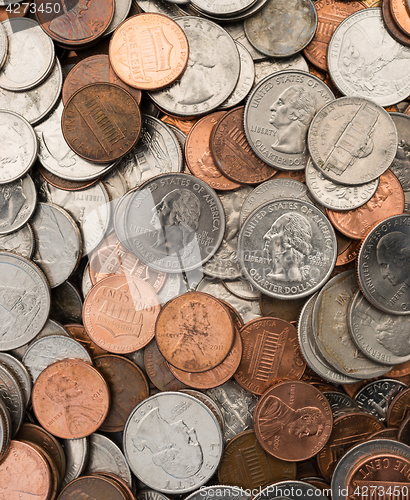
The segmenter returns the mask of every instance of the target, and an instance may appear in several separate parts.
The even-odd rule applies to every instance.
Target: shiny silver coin
[[[365,411],[375,416],[382,421],[386,421],[388,408],[390,403],[398,393],[407,388],[407,385],[399,381],[392,379],[381,379],[369,383],[356,394],[354,399],[359,407]]]
[[[18,382],[22,390],[24,397],[24,403],[26,409],[30,400],[32,387],[32,380],[30,375],[25,365],[15,357],[10,354],[1,352],[0,355],[0,363],[7,367],[8,370],[14,375]]]
[[[4,402],[9,412],[11,421],[11,436],[14,437],[18,431],[23,421],[26,406],[25,405],[24,392],[20,386],[17,378],[9,368],[0,363],[0,397]]]
[[[185,174],[171,173],[158,176],[148,181],[134,193],[128,205],[124,224],[128,245],[134,254],[143,262],[154,269],[170,273],[192,270],[201,266],[215,254],[223,238],[225,227],[225,221],[223,207],[216,193],[204,181]]]
[[[391,314],[384,313],[372,305],[364,296],[361,291],[358,291],[352,300],[349,307],[348,324],[355,343],[361,352],[366,356],[377,362],[381,362],[390,365],[394,365],[410,361],[410,316]]]
[[[164,493],[185,493],[195,490],[207,482],[217,469],[222,453],[222,434],[214,415],[204,404],[192,396],[175,392],[162,392],[145,400],[138,405],[128,419],[124,429],[124,452],[131,469],[136,476],[148,486]]]
[[[307,63],[303,56],[301,54],[297,54],[291,57],[282,59],[274,59],[270,58],[266,60],[255,62],[255,78],[253,88],[255,88],[260,81],[269,76],[280,71],[291,70],[298,70],[308,72],[309,70]]]
[[[184,156],[184,152],[185,144],[187,136],[185,133],[175,126],[171,124],[167,124],[169,129],[174,133],[177,139],[181,149],[182,155],[183,156]],[[181,172],[186,173],[187,168],[183,163],[182,167]]]
[[[37,195],[34,183],[29,175],[25,175],[24,177],[8,183],[0,185],[0,235],[8,234],[13,232],[25,225],[31,217],[36,207]]]
[[[89,263],[87,263],[86,267],[85,267],[81,284],[81,289],[83,297],[84,298],[85,298],[91,289],[93,285],[91,280],[89,268]]]
[[[396,127],[398,135],[398,146],[394,160],[390,167],[392,171],[398,179],[403,189],[405,200],[405,204],[404,213],[410,214],[410,116],[406,115],[403,113],[389,113]]]
[[[389,34],[384,26],[380,8],[361,10],[349,16],[337,27],[330,41],[328,51],[328,65],[330,76],[338,88],[344,95],[361,97],[369,99],[380,106],[389,106],[401,101],[410,94],[410,48],[395,41]]]
[[[259,296],[260,292],[248,281],[240,278],[235,280],[222,280],[222,283],[229,292],[237,296],[242,299],[256,301],[254,300],[259,300]]]
[[[180,392],[193,396],[205,405],[210,409],[217,421],[221,431],[223,434],[224,428],[224,417],[219,405],[209,396],[203,392],[193,389],[187,388],[189,389],[180,389],[179,393]]]
[[[228,22],[234,22],[243,21],[257,12],[265,5],[268,0],[257,0],[251,7],[240,13],[227,16],[215,16],[208,14],[206,14],[202,11],[201,11],[192,4],[190,4],[190,10],[200,15],[218,23],[218,24]]]
[[[340,415],[346,412],[359,411],[355,401],[350,397],[342,392],[336,391],[324,391],[323,393],[324,395],[331,405],[333,417],[335,418]]]
[[[314,163],[324,176],[337,183],[349,185],[355,185],[367,183],[376,179],[388,169],[395,156],[398,142],[396,128],[390,116],[384,109],[367,99],[355,97],[344,97],[324,106],[315,116],[311,122],[308,134],[308,148]]]
[[[0,107],[7,110],[16,112],[25,118],[33,126],[40,122],[52,109],[56,103],[60,95],[62,87],[63,79],[61,65],[57,57],[54,66],[49,76],[39,85],[25,92],[17,92],[5,90],[0,88]]]
[[[142,115],[142,127],[141,134],[137,143],[131,151],[122,158],[118,166],[118,170],[122,173],[130,189],[134,188],[139,186],[156,175],[174,172],[181,172],[183,163],[181,149],[175,135],[165,123],[158,119],[147,115]]]
[[[2,22],[2,26],[7,35],[8,41],[8,53],[5,61],[0,73],[0,87],[6,90],[13,91],[22,91],[29,90],[39,85],[49,74],[53,67],[55,59],[54,45],[50,37],[45,33],[37,22],[32,19],[15,17],[8,19]]]
[[[11,419],[10,414],[4,402],[0,396],[0,463],[6,454],[10,443],[11,435]]]
[[[369,302],[379,309],[390,314],[410,314],[410,270],[409,259],[410,237],[410,224],[408,215],[397,215],[385,219],[372,228],[364,240],[359,252],[358,261],[358,274],[360,286],[365,296]]]
[[[293,0],[291,4],[286,0],[269,0],[257,13],[245,20],[244,25],[245,33],[250,43],[259,51],[271,57],[281,58],[289,57],[301,51],[312,39],[316,31],[318,20],[317,13],[313,3],[309,0]]]
[[[135,0],[135,2],[138,6],[143,12],[163,14],[172,19],[182,16],[187,16],[186,12],[180,8],[174,3],[172,3],[166,0]]]
[[[300,170],[305,168],[308,157],[307,142],[307,134],[310,123],[317,112],[326,104],[334,101],[334,95],[324,82],[312,75],[303,71],[287,70],[268,76],[259,83],[250,95],[246,104],[244,117],[245,133],[252,148],[261,159],[273,167],[283,170]]]
[[[32,230],[29,224],[27,224],[22,227],[16,231],[0,236],[0,251],[5,251],[15,253],[27,259],[31,259],[34,251],[34,235]]]
[[[127,212],[130,202],[138,188],[134,188],[126,193],[118,202],[115,208],[113,219],[114,230],[119,241],[127,250],[132,251],[127,236],[125,225],[125,216]]]
[[[316,208],[311,204],[302,200],[280,199],[280,200],[266,203],[252,212],[245,221],[241,229],[238,240],[238,258],[244,274],[254,286],[267,295],[281,299],[301,298],[312,294],[326,282],[335,264],[337,252],[336,236],[328,219]]]
[[[7,35],[2,25],[0,23],[0,68],[2,67],[6,59],[8,51],[8,40]]]
[[[199,116],[209,112],[222,104],[232,93],[238,80],[240,65],[239,53],[232,38],[223,28],[208,20],[190,16],[174,19],[184,31],[187,37],[189,46],[189,56],[187,67],[181,77],[170,86],[162,90],[148,93],[154,103],[167,112],[181,116]]]
[[[62,489],[72,481],[80,476],[84,469],[89,455],[89,444],[87,438],[82,438],[78,439],[62,439],[61,443],[63,447],[66,459],[66,468],[65,475],[61,483],[60,488]]]
[[[240,0],[236,1],[232,0],[215,0],[211,2],[206,0],[191,0],[191,4],[195,7],[205,15],[209,15],[218,17],[227,17],[236,15],[250,8],[257,0]]]
[[[67,281],[53,289],[51,294],[52,300],[51,308],[50,312],[51,316],[59,322],[63,324],[82,323],[82,308],[83,302],[81,296],[75,287]]]
[[[175,297],[181,294],[182,285],[182,281],[181,277],[177,274],[168,274],[165,282],[158,294],[159,302],[163,305],[170,300]]]
[[[0,142],[2,146],[0,154],[0,163],[2,167],[0,174],[0,184],[10,183],[24,176],[34,163],[37,156],[37,139],[33,129],[29,123],[21,116],[16,113],[5,110],[0,110]]]
[[[112,34],[115,30],[127,17],[130,11],[132,4],[132,0],[115,0],[114,5],[114,13],[113,18],[107,29],[105,30],[104,35],[105,36]]]
[[[243,21],[238,21],[234,22],[230,22],[222,25],[222,26],[231,36],[235,42],[238,42],[248,50],[251,56],[254,61],[260,61],[264,60],[268,57],[255,49],[249,42],[245,35]]]
[[[80,359],[91,364],[91,358],[86,349],[78,342],[70,337],[58,335],[50,335],[34,341],[28,348],[22,360],[22,361],[29,371],[34,383],[42,371],[50,365],[60,360],[70,358]]]
[[[34,232],[36,247],[33,260],[42,270],[48,279],[51,288],[58,286],[64,282],[72,273],[77,265],[81,254],[82,242],[80,233],[78,227],[72,217],[64,210],[58,206],[47,203],[39,203],[34,215],[31,220],[31,226]]]
[[[18,255],[6,252],[0,252],[0,302],[2,306],[0,316],[0,330],[1,334],[0,351],[7,351],[21,346],[29,342],[40,332],[48,317],[50,309],[50,295],[49,286],[45,277],[38,267],[28,260]]]

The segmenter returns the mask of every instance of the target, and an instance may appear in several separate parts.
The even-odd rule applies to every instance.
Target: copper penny
[[[106,350],[102,349],[93,342],[87,333],[84,326],[80,324],[67,324],[69,325],[64,325],[64,327],[72,337],[85,347],[88,352],[92,358],[106,354],[108,354]]]
[[[285,480],[292,480],[296,478],[296,464],[291,462],[286,462],[273,457],[264,450],[259,443],[253,430],[247,430],[234,437],[227,445],[222,456],[218,471],[218,479],[220,484],[236,486],[245,489],[252,489],[266,486],[275,482]]]
[[[306,298],[287,300],[283,300],[268,296],[260,292],[259,297],[259,304],[262,316],[269,317],[280,318],[288,322],[297,321],[301,311],[306,301]]]
[[[231,348],[234,337],[234,326],[231,315],[227,309],[219,300],[212,296],[201,292],[187,292],[165,304],[158,316],[155,331],[158,346],[165,359],[173,366],[181,370],[195,373],[207,371],[219,365],[227,356]]]
[[[65,140],[75,153],[89,161],[97,163],[108,163],[120,158],[130,151],[137,141],[140,133],[142,124],[141,115],[137,101],[125,90],[117,85],[106,83],[95,83],[83,87],[72,95],[64,108],[62,118],[62,129]]]
[[[62,98],[64,105],[75,92],[84,86],[93,83],[100,83],[102,82],[115,84],[125,89],[134,97],[139,105],[141,101],[141,92],[123,82],[115,73],[110,63],[108,55],[102,54],[98,54],[82,60],[73,67],[65,79],[62,91]]]
[[[377,439],[387,439],[398,440],[398,428],[385,428],[369,436],[368,440]]]
[[[320,451],[329,439],[332,429],[333,420],[331,407],[327,399],[318,389],[307,383],[298,381],[282,382],[265,392],[257,404],[254,415],[254,427],[258,441],[265,450],[277,458],[288,461],[300,461],[311,457]]]
[[[135,500],[135,496],[126,482],[118,476],[112,473],[104,472],[101,472],[97,473],[91,473],[90,475],[102,476],[108,479],[114,484],[120,487],[123,492],[126,496],[127,500]]]
[[[339,0],[320,0],[315,2],[315,7],[317,11],[318,19],[318,23],[316,32],[312,40],[307,47],[303,50],[305,56],[310,62],[324,71],[328,71],[327,64],[327,51],[330,40],[337,26],[347,17],[356,12],[365,8],[361,2],[355,1],[346,2]]]
[[[8,451],[4,459],[0,465],[0,494],[2,499],[7,500],[19,500],[31,498],[35,498],[35,500],[48,500],[52,490],[52,478],[50,468],[44,456],[28,443],[12,440]]]
[[[340,266],[345,265],[355,260],[359,252],[361,241],[353,240],[350,238],[348,238],[337,230],[335,230],[337,242],[338,253],[336,262],[335,266]]]
[[[121,486],[108,477],[99,474],[97,475],[80,477],[72,481],[63,489],[58,498],[58,500],[95,500],[99,499],[120,500],[128,500],[128,496],[121,487]]]
[[[384,429],[383,424],[375,417],[369,414],[361,413],[349,413],[335,418],[331,435],[327,443],[318,454],[318,464],[323,477],[328,480],[331,480],[335,468],[340,458],[352,447],[365,441],[374,433]]]
[[[199,119],[186,119],[174,117],[166,114],[160,119],[165,123],[173,125],[179,129],[187,135],[190,131],[193,126],[198,120]]]
[[[397,41],[407,46],[410,46],[410,37],[408,36],[400,29],[392,15],[391,8],[390,4],[391,0],[383,0],[381,10],[383,22],[386,29],[391,36]]]
[[[55,500],[60,484],[59,471],[56,464],[53,459],[50,455],[44,448],[39,445],[35,443],[22,440],[22,442],[25,442],[30,445],[44,457],[50,469],[51,475],[51,490],[49,495],[48,500]]]
[[[106,418],[100,427],[100,431],[107,432],[118,432],[123,430],[126,422],[134,407],[149,396],[149,388],[147,380],[141,369],[137,365],[127,358],[116,355],[106,355],[93,359],[94,365],[104,378],[109,388],[111,397],[111,404],[110,409]]]
[[[143,90],[158,90],[169,85],[182,75],[188,61],[188,41],[182,28],[174,21],[165,15],[154,13],[145,13],[137,15],[125,20],[115,31],[110,42],[109,55],[111,64],[114,70],[121,79],[130,86]]]
[[[390,8],[392,16],[394,20],[402,31],[406,34],[410,36],[410,21],[409,8],[407,0],[390,0]]]
[[[301,378],[305,368],[305,362],[300,351],[297,332],[296,328],[287,321],[276,318],[257,318],[245,324],[240,333],[243,343],[243,353],[241,362],[235,376],[235,380],[244,388],[252,393],[260,395],[277,382],[284,380],[297,380]]]
[[[223,175],[235,182],[246,184],[257,184],[265,181],[271,178],[277,171],[261,160],[253,151],[246,137],[244,127],[244,105],[226,113],[214,126],[210,138],[210,147],[212,156],[216,166]]]
[[[114,12],[114,0],[54,0],[51,9],[46,9],[43,0],[35,0],[35,11],[36,19],[43,29],[52,39],[61,44],[71,47],[80,47],[94,41],[103,34],[111,22]]]
[[[406,376],[410,374],[410,361],[394,366],[388,373],[386,373],[384,377],[389,378],[394,378]]]
[[[403,421],[407,419],[410,415],[410,388],[402,391],[394,397],[389,406],[387,414],[387,423],[389,427],[400,427]]]
[[[74,359],[65,359],[48,366],[38,377],[33,387],[32,396],[32,403],[34,412],[40,424],[53,435],[65,439],[73,439],[86,437],[96,431],[100,426],[108,413],[109,405],[109,391],[106,383],[100,373],[92,366],[80,360]]]
[[[167,362],[159,350],[156,340],[154,339],[144,348],[144,365],[148,376],[153,384],[161,391],[178,391],[189,387],[177,379],[172,373]]]
[[[0,7],[0,22],[4,21],[11,18],[18,17],[24,17],[27,13],[30,7],[30,2],[24,2],[23,4],[15,3]],[[10,13],[10,7],[12,8]],[[6,10],[8,7],[9,11]]]
[[[192,174],[201,179],[214,189],[224,191],[238,189],[241,185],[225,177],[215,164],[211,154],[210,145],[210,138],[214,125],[227,113],[224,111],[218,111],[207,115],[197,121],[188,134],[185,145],[185,156],[187,165]]]
[[[329,218],[332,224],[342,233],[348,237],[354,239],[363,239],[367,233],[375,224],[388,217],[402,213],[404,208],[404,194],[400,183],[395,175],[389,169],[381,175],[379,185],[373,197],[364,205],[356,209],[342,212],[326,209]]]
[[[157,295],[151,286],[139,278],[128,276],[119,276],[115,275],[106,278],[97,283],[88,294],[83,304],[83,322],[89,336],[98,346],[109,352],[117,354],[124,354],[140,349],[150,342],[154,335],[154,328],[156,319],[160,310],[160,303]]]
[[[149,268],[146,264],[142,263],[135,255],[124,248],[119,242],[115,233],[112,233],[106,237],[96,250],[93,251],[90,261],[90,277],[93,285],[105,278],[114,275],[133,276],[137,277],[150,284],[153,288],[155,292],[159,292],[166,280],[166,273]]]

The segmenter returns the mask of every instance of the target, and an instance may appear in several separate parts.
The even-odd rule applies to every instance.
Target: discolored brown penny
[[[0,465],[0,493],[5,500],[19,500],[31,498],[35,498],[35,500],[48,500],[52,492],[52,478],[50,468],[45,457],[31,445],[20,441],[12,440],[8,451],[4,459]]]
[[[109,405],[109,391],[106,383],[101,375],[94,367],[78,359],[65,359],[48,366],[38,377],[33,387],[32,396],[32,403],[34,412],[40,424],[53,435],[65,439],[74,439],[86,437],[96,431],[100,426],[108,413]]]
[[[402,213],[404,208],[404,193],[400,183],[395,175],[389,169],[381,175],[379,185],[373,197],[364,205],[356,209],[343,212],[326,209],[329,218],[333,225],[343,234],[353,239],[363,239],[367,233],[375,224],[388,217]]]
[[[93,342],[87,333],[84,326],[80,324],[67,324],[69,325],[64,325],[64,327],[72,337],[85,347],[88,352],[92,358],[106,354],[108,354],[106,350],[102,349]]]
[[[195,373],[207,371],[219,365],[227,356],[231,348],[234,337],[234,326],[231,315],[227,309],[219,300],[212,296],[201,292],[188,292],[171,300],[165,305],[158,316],[155,328],[155,334],[159,349],[167,361],[173,366],[181,370]]]
[[[311,385],[301,381],[290,381],[280,383],[266,391],[258,402],[254,414],[254,427],[257,439],[265,450],[277,458],[288,461],[300,461],[311,457],[320,451],[329,439],[332,429],[333,420],[331,407],[325,396],[317,389]]]
[[[383,0],[381,8],[382,17],[384,25],[389,34],[397,41],[407,46],[410,46],[410,37],[403,32],[396,23],[396,22],[392,15],[390,4],[392,0]]]
[[[139,278],[128,276],[119,276],[115,275],[106,278],[97,283],[88,294],[83,304],[83,323],[90,338],[101,348],[109,352],[117,354],[124,354],[140,349],[150,342],[154,335],[155,322],[160,309],[158,296],[150,285]]]
[[[285,380],[297,380],[301,378],[305,368],[305,362],[300,351],[296,328],[287,321],[276,318],[257,318],[245,324],[240,333],[243,343],[243,353],[241,362],[235,374],[235,380],[244,388],[252,393],[260,395],[277,382]]]
[[[347,237],[335,229],[336,239],[337,239],[338,253],[336,262],[335,266],[340,266],[345,265],[355,260],[358,254],[360,248],[361,242]]]
[[[49,496],[47,500],[55,500],[56,498],[60,483],[59,471],[56,464],[51,456],[44,448],[37,444],[29,441],[21,440],[21,441],[26,443],[30,445],[37,451],[41,454],[46,461],[49,467],[51,475],[51,488]]]
[[[139,105],[141,101],[141,91],[138,90],[128,85],[116,75],[110,63],[108,55],[104,54],[98,54],[82,60],[74,66],[68,74],[64,82],[62,92],[62,98],[64,106],[72,95],[81,88],[89,84],[102,82],[115,84],[125,89],[134,97]]]
[[[114,484],[120,487],[122,491],[126,496],[127,500],[135,500],[135,497],[131,489],[128,485],[123,479],[116,475],[112,473],[104,472],[100,472],[96,473],[88,474],[92,476],[94,475],[97,476],[104,477],[110,480],[112,484]]]
[[[93,252],[90,261],[90,277],[93,285],[105,278],[112,275],[135,276],[150,284],[153,288],[155,292],[159,292],[166,280],[166,273],[152,269],[138,259],[135,255],[124,248],[119,242],[114,232],[105,237],[101,244]]]
[[[397,440],[398,438],[398,428],[385,428],[369,436],[368,440],[377,439],[388,439]]]
[[[346,18],[355,12],[366,8],[362,3],[357,1],[325,0],[319,0],[315,2],[315,7],[317,11],[318,19],[318,23],[315,35],[310,43],[303,51],[305,56],[310,62],[324,71],[328,71],[327,64],[327,53],[329,42],[337,26]]]
[[[410,375],[410,361],[403,363],[395,366],[387,373],[385,375],[386,378],[397,378],[405,376]]]
[[[185,69],[188,59],[188,42],[184,31],[175,21],[164,15],[156,13],[144,13],[125,20],[115,31],[110,42],[109,55],[111,64],[114,70],[121,79],[130,86],[143,90],[156,90],[166,87],[179,78]]]
[[[66,468],[66,457],[62,446],[58,440],[51,434],[43,428],[37,425],[30,423],[24,423],[20,428],[16,438],[19,440],[30,442],[42,447],[50,456],[56,465],[58,471],[59,481],[60,483],[64,477]]]
[[[101,179],[97,178],[91,181],[81,181],[81,182],[66,180],[59,177],[55,175],[47,170],[39,163],[36,164],[37,169],[41,175],[48,183],[57,188],[68,191],[78,191],[90,187],[95,184]]]
[[[246,137],[244,127],[244,105],[226,113],[214,126],[210,138],[210,148],[212,156],[216,166],[223,175],[235,182],[246,184],[257,184],[265,181],[271,178],[277,171],[259,158],[253,151]]]
[[[387,423],[389,427],[400,427],[403,421],[407,419],[410,415],[410,388],[402,391],[394,397],[389,406],[387,413]]]
[[[273,457],[264,450],[259,443],[253,430],[247,430],[234,437],[227,445],[222,456],[218,472],[218,479],[220,484],[236,486],[245,489],[252,489],[266,486],[277,481],[296,479],[296,464],[291,462],[286,462]]]
[[[67,143],[74,152],[89,161],[97,163],[108,163],[120,158],[130,151],[137,141],[140,134],[142,124],[141,115],[137,101],[125,90],[117,85],[109,83],[95,83],[83,87],[73,94],[64,107],[61,124],[64,137]]]
[[[288,322],[297,321],[304,304],[305,304],[306,298],[287,300],[283,300],[268,296],[260,292],[259,295],[259,304],[262,316],[267,316],[276,318],[280,318]]]
[[[99,499],[120,500],[128,500],[128,496],[121,487],[121,486],[111,479],[100,474],[95,474],[97,475],[79,477],[71,482],[63,489],[58,498],[58,500],[95,500]]]
[[[174,117],[166,114],[160,119],[165,123],[173,125],[179,129],[186,134],[188,134],[193,126],[198,120],[196,119],[186,119]]]
[[[127,358],[116,355],[107,355],[98,357],[93,360],[95,366],[105,379],[109,388],[111,399],[110,411],[99,429],[104,432],[118,432],[122,431],[127,420],[133,409],[143,400],[149,396],[149,388],[147,380],[141,369],[137,365]]]
[[[239,188],[241,184],[233,181],[224,176],[220,170],[216,166],[211,154],[210,145],[210,138],[214,125],[227,113],[224,111],[218,111],[207,115],[196,122],[188,134],[185,145],[185,157],[187,165],[192,174],[201,179],[214,189],[225,191]]]
[[[366,440],[373,434],[384,429],[383,424],[375,417],[369,414],[361,413],[349,413],[335,418],[331,435],[327,443],[318,454],[318,464],[323,477],[328,480],[331,480],[335,468],[340,458],[352,447]]]
[[[305,174],[305,170],[303,169],[304,170],[290,171],[278,171],[275,175],[275,179],[287,178],[305,183],[306,179]]]
[[[104,33],[111,22],[114,12],[114,0],[82,0],[76,1],[68,0],[56,0],[51,4],[52,8],[45,8],[43,0],[35,0],[35,11],[36,19],[43,29],[52,39],[61,44],[72,48],[84,46],[94,41]]]
[[[406,34],[410,36],[410,21],[409,8],[407,0],[390,0],[390,8],[392,16],[394,20],[402,31]]]

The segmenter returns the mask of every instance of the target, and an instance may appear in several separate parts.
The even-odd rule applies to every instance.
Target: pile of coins
[[[168,500],[168,496],[199,500],[203,497],[279,500],[409,498],[410,481],[410,125],[410,3],[406,0],[286,0],[52,0],[19,4],[0,0],[0,397],[0,498],[10,500]]]

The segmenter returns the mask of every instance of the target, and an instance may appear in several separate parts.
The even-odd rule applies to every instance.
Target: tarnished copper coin
[[[226,113],[214,126],[210,138],[210,148],[213,159],[218,169],[228,178],[235,182],[246,184],[257,184],[265,181],[271,178],[277,171],[259,158],[253,151],[246,137],[244,127],[244,105]]]
[[[13,440],[10,444],[8,452],[0,465],[0,494],[2,499],[7,500],[25,500],[31,498],[38,500],[48,500],[52,492],[52,478],[50,469],[47,461],[42,454],[29,444]]]
[[[116,355],[105,355],[94,359],[93,361],[96,368],[101,373],[108,385],[111,398],[110,411],[99,429],[104,432],[117,432],[122,431],[127,420],[134,407],[149,396],[149,387],[145,376],[142,371],[137,365],[127,358]]]
[[[407,419],[410,415],[410,389],[405,389],[395,396],[391,402],[388,409],[387,416],[387,422],[389,427],[400,427],[403,421]]]
[[[118,483],[109,478],[102,475],[94,475],[80,477],[71,482],[63,489],[58,498],[58,500],[95,500],[99,499],[120,500],[128,500],[128,496]]]
[[[165,123],[173,125],[179,129],[186,134],[188,134],[193,126],[198,120],[196,119],[186,119],[175,117],[166,114],[160,119]]]
[[[231,348],[234,337],[234,326],[231,315],[227,309],[219,300],[212,296],[201,292],[188,292],[168,302],[159,313],[155,329],[155,334],[159,349],[167,361],[173,366],[181,370],[194,373],[207,371],[219,365],[227,356]]]
[[[94,286],[85,299],[83,309],[83,322],[89,336],[101,348],[116,354],[123,354],[135,351],[145,346],[153,338],[155,322],[160,309],[159,298],[150,285],[138,278],[127,276],[111,276],[100,281]]]
[[[318,389],[307,383],[298,381],[291,381],[278,384],[265,392],[259,401],[254,414],[254,427],[258,441],[267,452],[280,459],[288,461],[301,461],[311,457],[320,451],[329,439],[332,429],[333,418],[330,404],[326,398]]]
[[[350,238],[357,239],[363,239],[371,228],[380,221],[388,217],[401,214],[404,208],[404,193],[400,183],[395,175],[389,169],[381,175],[379,185],[373,197],[364,205],[356,209],[342,212],[326,209],[329,218],[333,225],[342,233]]]
[[[106,383],[100,373],[93,367],[85,362],[75,359],[65,359],[48,366],[38,377],[33,387],[32,396],[32,403],[34,412],[40,424],[53,435],[65,439],[74,439],[86,437],[96,431],[100,426],[108,413],[109,405],[109,391]]]
[[[62,100],[65,105],[69,99],[76,91],[85,86],[92,83],[100,83],[102,82],[115,84],[125,89],[134,97],[139,105],[141,101],[141,91],[138,90],[128,85],[121,80],[114,71],[110,63],[108,55],[104,54],[98,54],[82,60],[73,67],[65,79],[62,91]]]
[[[219,111],[209,114],[197,121],[188,134],[185,145],[185,156],[187,165],[192,174],[199,178],[216,190],[231,190],[239,188],[241,184],[233,181],[224,176],[222,172],[216,166],[211,154],[210,145],[210,138],[214,125],[227,113],[224,111]]]
[[[142,124],[141,115],[137,101],[125,90],[117,85],[109,83],[95,83],[83,87],[72,95],[64,108],[61,125],[64,137],[71,149],[80,156],[91,162],[100,163],[108,163],[120,158],[130,151],[137,141],[140,133]]]
[[[35,0],[35,13],[37,21],[43,29],[52,39],[61,44],[71,47],[83,46],[94,41],[104,33],[110,24],[114,14],[114,0],[55,0],[50,4],[50,8],[45,8],[44,0]]]
[[[245,489],[252,489],[266,486],[275,482],[285,480],[291,480],[296,478],[296,464],[293,462],[286,462],[278,459],[267,453],[260,445],[253,430],[247,430],[234,437],[227,445],[224,451],[218,471],[218,479],[221,484],[234,486]]]
[[[67,324],[69,325],[64,325],[64,327],[72,337],[80,343],[88,352],[92,358],[106,354],[108,354],[106,350],[102,349],[93,342],[87,333],[84,326],[80,324]]]
[[[154,13],[144,13],[125,20],[116,30],[111,39],[109,51],[110,62],[114,70],[121,79],[130,86],[144,90],[157,90],[169,85],[181,76],[187,64],[188,58],[188,41],[182,28],[174,21],[165,15]]]
[[[100,181],[99,177],[90,181],[72,181],[60,178],[47,170],[38,162],[36,165],[36,167],[40,174],[48,183],[57,188],[68,191],[76,191],[84,189],[92,186]]]
[[[409,11],[410,9],[407,0],[390,0],[390,8],[393,18],[399,27],[405,34],[410,36],[410,18]]]
[[[359,252],[361,242],[347,237],[338,231],[335,231],[337,242],[338,253],[335,266],[340,266],[345,265],[355,260]]]
[[[257,318],[245,324],[240,332],[243,343],[243,351],[242,360],[235,374],[236,381],[248,391],[260,395],[273,385],[284,380],[300,380],[306,366],[299,347],[297,329],[285,320],[274,318]]]

